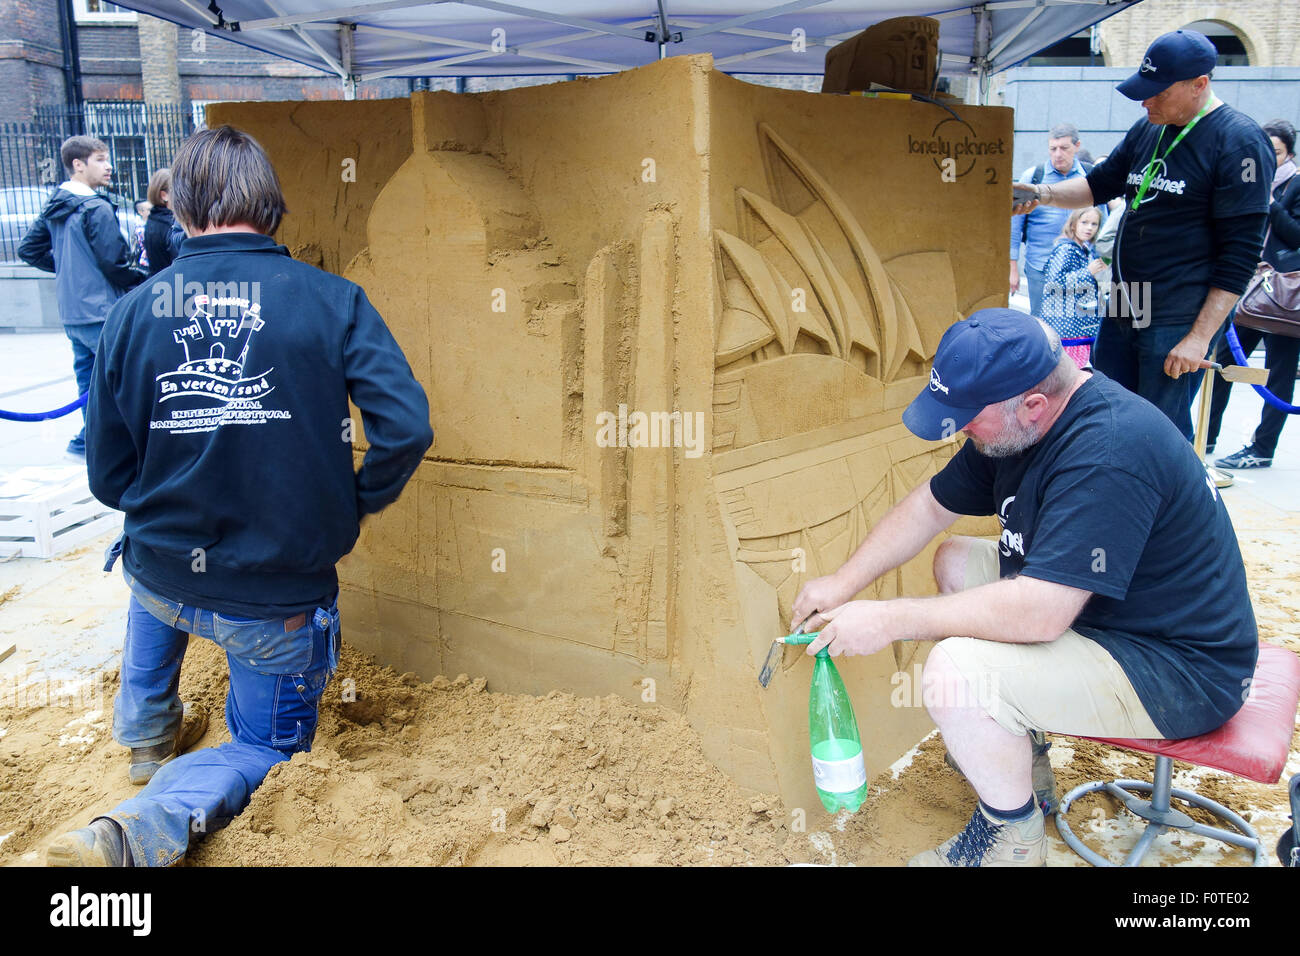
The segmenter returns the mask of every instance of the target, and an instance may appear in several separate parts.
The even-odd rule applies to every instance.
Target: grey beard
[[[972,436],[970,439],[981,454],[991,458],[1002,458],[1015,456],[1024,452],[1040,439],[1033,426],[1022,426],[1012,416],[1005,423],[1005,433],[998,441],[984,442]]]

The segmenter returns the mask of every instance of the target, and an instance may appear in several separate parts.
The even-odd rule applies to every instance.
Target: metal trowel
[[[1224,366],[1219,363],[1212,363],[1211,367],[1223,377],[1227,382],[1242,383],[1256,385],[1266,385],[1269,373],[1269,369],[1261,369],[1247,366],[1235,365]]]
[[[791,634],[775,639],[762,667],[758,679],[761,687],[766,688],[769,684],[785,646],[790,645],[808,645],[819,635],[821,631],[804,633],[800,624],[800,629]]]

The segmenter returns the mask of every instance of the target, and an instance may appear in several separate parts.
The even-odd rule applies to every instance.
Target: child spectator
[[[1068,218],[1044,268],[1044,292],[1041,317],[1053,327],[1063,339],[1095,338],[1102,310],[1098,277],[1107,269],[1090,245],[1100,227],[1100,214],[1095,206],[1073,211]],[[1091,344],[1065,345],[1065,350],[1080,368],[1087,367],[1090,360]]]
[[[143,240],[147,221],[151,211],[151,203],[148,199],[137,201],[134,205],[136,220],[133,227],[131,246],[132,259],[144,270],[149,271],[149,263]]]

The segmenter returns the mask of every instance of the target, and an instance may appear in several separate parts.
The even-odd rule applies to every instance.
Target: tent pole
[[[974,43],[973,55],[971,59],[973,88],[968,85],[965,100],[968,104],[985,105],[989,72],[989,53],[992,31],[992,19],[986,3],[972,7],[972,12],[975,18]]]
[[[357,78],[354,68],[354,33],[357,25],[349,23],[341,23],[338,27],[341,61],[344,68],[344,75],[342,79],[343,99],[348,100],[356,99]]]

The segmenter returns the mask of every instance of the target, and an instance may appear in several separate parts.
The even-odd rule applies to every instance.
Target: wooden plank
[[[50,475],[55,476],[40,487],[19,496],[0,501],[0,556],[21,555],[27,557],[48,558],[67,550],[121,523],[121,515],[98,502],[89,491],[84,472],[59,476],[59,469],[24,469],[7,478],[38,482]],[[11,481],[4,487],[15,487]]]

